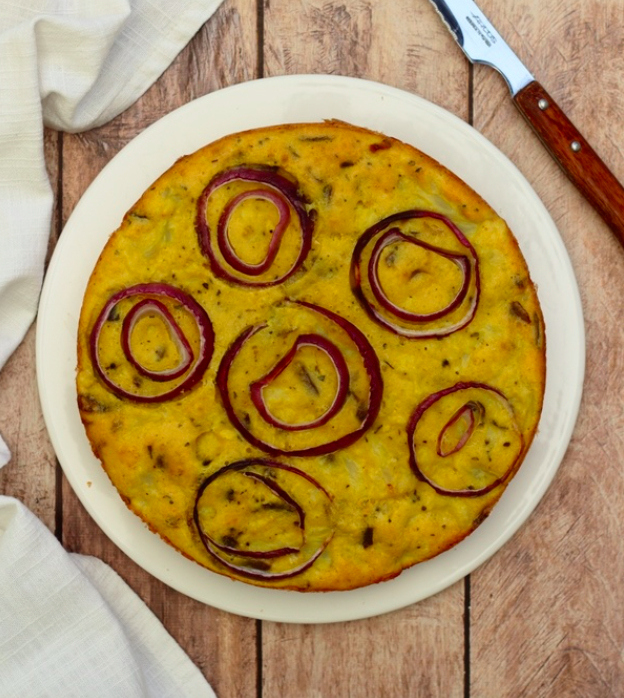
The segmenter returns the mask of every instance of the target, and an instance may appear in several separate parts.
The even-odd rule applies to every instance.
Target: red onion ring
[[[198,200],[195,225],[201,251],[208,259],[214,274],[218,277],[243,286],[266,287],[282,283],[292,276],[300,267],[310,251],[314,224],[313,212],[308,212],[305,199],[295,183],[274,169],[258,166],[243,165],[222,172],[215,176],[204,189]],[[219,249],[226,263],[235,270],[248,276],[257,276],[268,270],[275,260],[282,238],[289,222],[284,211],[288,209],[288,219],[290,219],[290,206],[295,213],[299,223],[301,239],[299,254],[289,269],[276,279],[266,281],[240,278],[225,268],[218,258],[213,245],[211,231],[207,223],[206,212],[209,198],[218,188],[235,181],[260,183],[268,189],[256,189],[253,194],[257,198],[262,191],[262,196],[273,203],[280,214],[280,219],[272,237],[266,257],[259,265],[249,265],[239,258],[230,245],[227,233],[227,226],[232,212],[245,199],[253,195],[245,192],[230,200],[222,213],[217,226],[217,240]]]
[[[339,349],[332,342],[317,334],[304,334],[298,336],[290,349],[265,376],[252,383],[250,391],[252,400],[256,408],[266,422],[274,426],[290,431],[304,430],[319,427],[326,423],[341,410],[348,394],[349,382],[349,373],[347,364]],[[311,421],[299,424],[289,424],[275,417],[268,408],[264,399],[263,390],[289,366],[301,346],[314,346],[325,352],[330,359],[336,372],[338,380],[338,385],[333,401],[323,414]]]
[[[324,444],[302,449],[287,450],[278,448],[253,435],[237,415],[231,400],[228,387],[230,371],[235,358],[249,339],[267,325],[250,326],[239,335],[225,352],[217,372],[216,382],[224,408],[231,423],[249,443],[272,455],[311,456],[324,455],[346,447],[357,441],[373,424],[380,410],[383,392],[383,382],[379,360],[371,344],[359,329],[349,321],[325,308],[305,301],[298,300],[292,302],[315,311],[331,320],[346,332],[360,353],[369,382],[369,403],[364,417],[359,427],[348,433]]]
[[[403,234],[399,229],[394,228],[389,230],[377,240],[368,264],[368,277],[373,294],[381,306],[395,316],[403,320],[414,323],[431,321],[441,318],[456,309],[463,301],[468,291],[471,276],[469,259],[464,255],[456,254]],[[391,301],[383,289],[378,274],[379,261],[384,248],[399,240],[412,244],[435,253],[450,260],[456,264],[462,273],[462,283],[456,295],[445,307],[431,313],[422,314],[410,312],[401,308]]]
[[[168,381],[179,377],[187,371],[194,358],[192,349],[181,329],[165,305],[157,299],[145,298],[130,309],[123,321],[121,338],[123,351],[127,358],[139,373],[156,381]],[[131,346],[131,337],[134,327],[141,318],[150,313],[154,313],[160,317],[166,326],[170,337],[174,342],[180,355],[180,359],[177,365],[170,369],[158,371],[147,369],[137,360]]]
[[[475,249],[458,227],[444,215],[430,211],[412,209],[393,214],[379,221],[367,229],[357,242],[353,253],[350,273],[351,289],[363,308],[374,321],[399,335],[411,338],[425,338],[446,336],[467,326],[475,315],[480,294],[479,262]],[[387,297],[379,281],[377,267],[381,253],[385,247],[398,239],[418,245],[435,253],[444,256],[457,264],[462,272],[462,284],[454,299],[444,308],[429,314],[415,314],[400,308]],[[372,240],[394,223],[419,218],[432,218],[440,221],[446,225],[461,245],[466,248],[466,255],[438,248],[423,241],[414,239],[395,228],[387,231],[376,243],[368,263],[367,278],[371,288],[372,298],[368,298],[362,285],[362,257]],[[430,327],[427,323],[445,318],[464,303],[469,289],[474,283],[474,292],[462,316],[446,326]],[[412,323],[413,327],[405,327],[395,322],[394,318]]]
[[[123,289],[112,296],[103,307],[96,320],[90,336],[89,347],[92,362],[96,372],[108,389],[119,397],[131,400],[138,403],[156,403],[176,398],[192,389],[201,379],[210,362],[214,346],[214,334],[211,322],[204,308],[188,294],[177,288],[164,283],[152,282],[137,285]],[[111,311],[118,302],[136,296],[168,297],[180,303],[193,317],[199,332],[199,350],[194,364],[187,368],[188,372],[185,378],[173,388],[158,395],[139,395],[123,388],[109,377],[99,359],[99,337]],[[125,340],[122,336],[122,347],[129,346],[129,334],[133,325],[132,318],[122,326],[122,334],[126,335]],[[124,348],[127,358],[134,366],[134,360],[132,352],[128,354]],[[173,329],[176,333],[180,330],[171,316]]]
[[[459,452],[468,441],[477,425],[477,421],[475,417],[476,405],[469,402],[458,409],[443,428],[438,436],[436,452],[440,457],[447,457],[455,453]],[[443,450],[442,443],[447,432],[458,422],[463,419],[467,422],[466,427],[455,445],[447,451]]]
[[[505,472],[491,483],[480,489],[468,489],[454,490],[441,487],[431,478],[426,475],[421,469],[416,456],[414,441],[415,432],[419,421],[425,412],[441,398],[458,391],[473,388],[487,391],[495,394],[505,405],[513,416],[513,410],[507,399],[501,391],[489,385],[475,382],[460,382],[451,387],[444,389],[432,394],[420,403],[412,414],[408,423],[407,432],[410,455],[410,466],[417,478],[428,484],[439,494],[447,496],[466,497],[476,497],[481,496],[489,492],[505,481],[514,471],[523,455],[524,449],[524,439],[522,434],[518,429],[517,433],[520,441],[518,452]],[[442,431],[448,428],[450,424],[465,407],[453,415]],[[442,456],[450,455],[460,449],[453,449]],[[439,443],[437,451],[439,456]]]
[[[333,536],[333,531],[301,562],[295,561],[295,566],[288,570],[279,572],[257,569],[241,564],[236,564],[223,556],[227,555],[252,560],[272,560],[290,555],[302,554],[306,539],[305,514],[302,506],[278,484],[265,475],[253,472],[245,472],[246,468],[257,466],[286,471],[301,477],[310,483],[331,501],[332,497],[322,485],[308,474],[292,466],[275,461],[257,458],[239,461],[226,465],[211,475],[200,485],[195,500],[193,512],[193,519],[200,538],[208,553],[230,571],[249,579],[277,581],[290,578],[307,570],[325,550]],[[304,540],[300,549],[287,546],[265,551],[243,550],[217,543],[214,538],[206,533],[201,524],[199,512],[199,503],[204,492],[209,485],[225,473],[231,471],[243,471],[244,475],[262,483],[294,510],[298,517]]]
[[[284,233],[289,224],[291,217],[287,201],[276,192],[266,189],[255,189],[242,192],[229,201],[222,213],[217,226],[217,240],[220,252],[228,264],[239,272],[250,275],[259,275],[266,271],[273,263],[277,254]],[[228,232],[229,221],[236,208],[244,201],[249,198],[264,199],[272,203],[279,213],[279,219],[271,237],[266,256],[260,263],[254,264],[245,263],[234,251]]]
[[[263,551],[242,550],[229,546],[217,543],[214,538],[203,532],[203,534],[212,546],[228,554],[257,559],[269,559],[286,555],[300,552],[300,548],[286,547]],[[245,472],[244,475],[260,482],[280,498],[294,509],[298,516],[299,522],[299,526],[303,531],[305,523],[305,514],[301,506],[281,487],[267,478],[252,472]]]

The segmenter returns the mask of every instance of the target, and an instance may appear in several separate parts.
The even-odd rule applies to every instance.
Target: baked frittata
[[[519,468],[537,430],[545,386],[545,333],[538,297],[519,247],[507,224],[474,191],[429,156],[398,140],[339,121],[263,128],[231,135],[180,159],[143,194],[108,241],[88,282],[79,323],[77,389],[80,412],[92,449],[128,507],[179,552],[214,572],[253,584],[303,591],[346,590],[385,580],[456,545],[485,519]]]

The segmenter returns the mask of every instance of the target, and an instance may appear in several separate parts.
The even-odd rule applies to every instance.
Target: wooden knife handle
[[[598,212],[624,247],[624,188],[540,83],[533,81],[515,95],[514,102],[547,149],[573,183]]]

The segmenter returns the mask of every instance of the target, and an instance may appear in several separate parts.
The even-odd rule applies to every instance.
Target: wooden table
[[[226,0],[156,84],[130,109],[105,127],[81,135],[46,133],[47,164],[57,197],[50,252],[73,208],[93,177],[130,139],[162,115],[192,99],[225,86],[263,76],[300,73],[335,73],[378,80],[420,95],[470,122],[516,163],[551,212],[568,250],[579,282],[587,329],[587,368],[581,412],[570,447],[552,486],[528,522],[498,554],[467,578],[434,597],[404,609],[368,620],[316,626],[254,621],[215,610],[167,588],[128,560],[96,527],[71,490],[58,465],[41,416],[35,380],[34,327],[0,374],[0,426],[14,457],[0,473],[0,491],[20,498],[51,528],[68,550],[95,555],[107,562],[138,592],[203,672],[221,698],[375,696],[505,697],[622,696],[624,691],[624,519],[624,328],[622,306],[624,251],[538,143],[512,105],[504,81],[490,68],[470,67],[426,0]],[[566,111],[620,179],[624,182],[624,6],[620,0],[481,0],[484,11]]]

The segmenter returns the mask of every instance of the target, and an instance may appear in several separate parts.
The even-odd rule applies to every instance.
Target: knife
[[[431,0],[449,30],[470,61],[494,67],[507,82],[515,105],[541,140],[543,144],[568,177],[598,212],[624,247],[624,188],[543,86],[537,81],[496,30],[484,14],[472,0]]]

